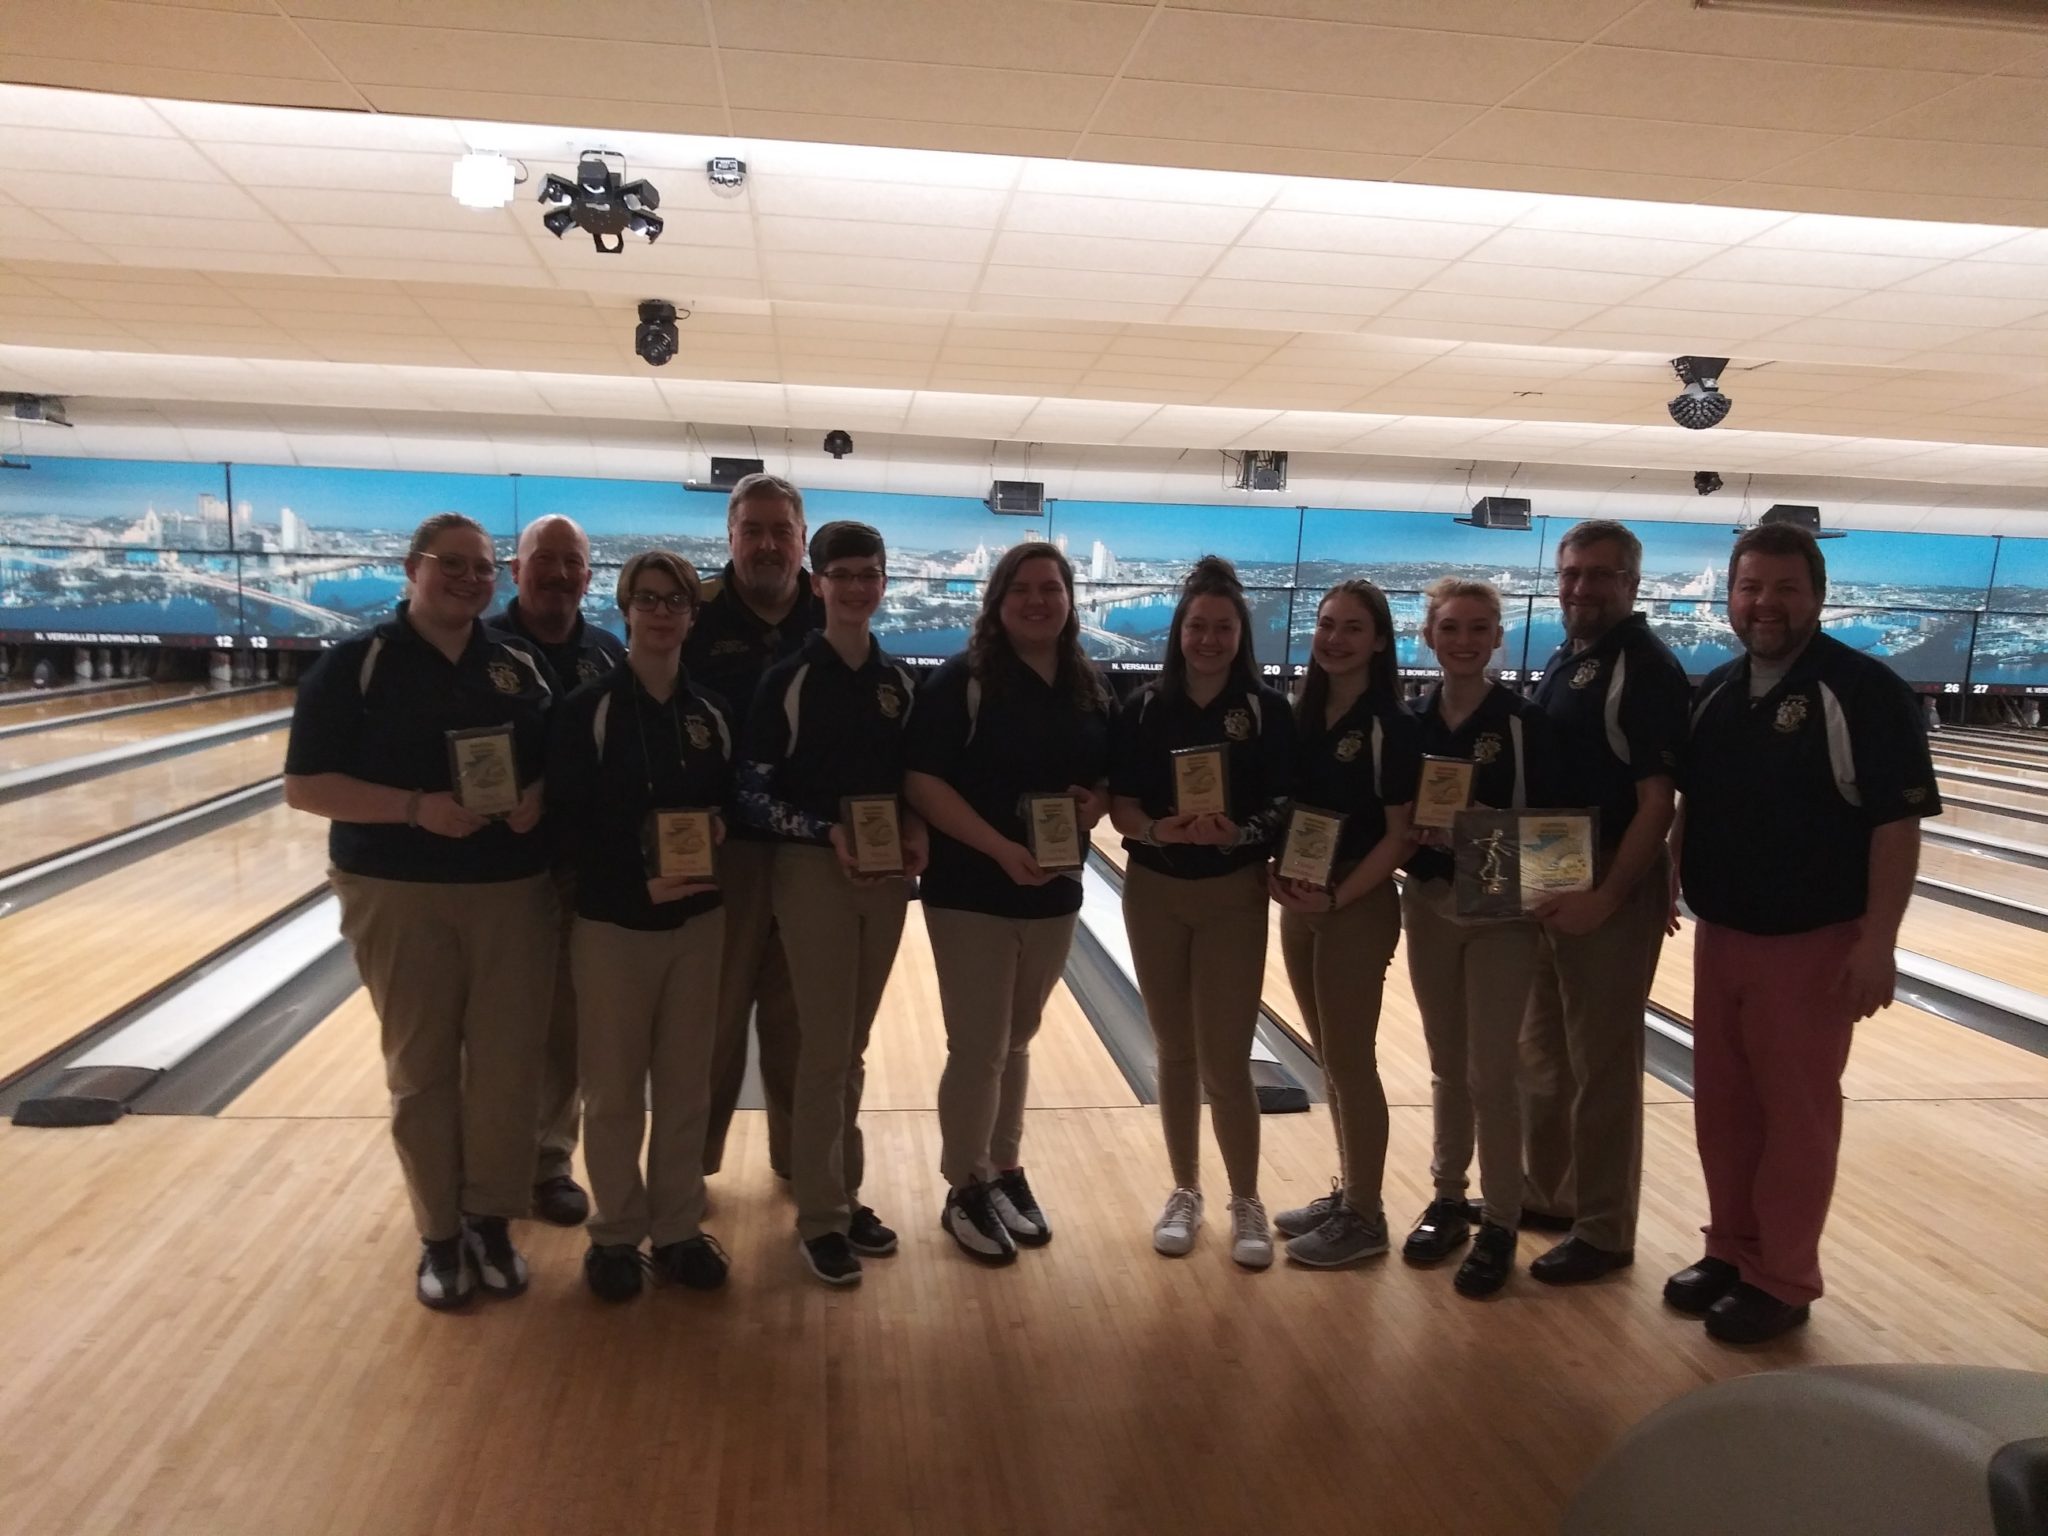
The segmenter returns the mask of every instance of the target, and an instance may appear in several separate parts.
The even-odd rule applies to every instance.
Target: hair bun
[[[1232,563],[1218,555],[1206,554],[1198,559],[1183,582],[1182,591],[1185,596],[1208,595],[1242,595],[1243,588]]]

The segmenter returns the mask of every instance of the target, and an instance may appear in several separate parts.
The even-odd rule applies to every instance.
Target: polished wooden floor
[[[51,764],[63,759],[128,745],[289,707],[293,698],[290,690],[280,688],[233,694],[218,698],[201,698],[175,708],[70,725],[0,741],[0,771],[12,771]]]
[[[206,684],[188,681],[109,685],[105,687],[56,692],[41,697],[26,688],[0,688],[0,726],[11,726],[210,692]]]
[[[1489,1536],[1548,1531],[1585,1470],[1643,1414],[1707,1380],[1790,1364],[1886,1361],[1999,1363],[2048,1371],[2048,1235],[2048,1060],[1897,1004],[1861,1029],[1851,1065],[1841,1186],[1824,1253],[1832,1289],[1803,1333],[1761,1352],[1725,1351],[1658,1302],[1663,1274],[1696,1257],[1703,1205],[1687,1100],[1647,1077],[1645,1202],[1636,1268],[1587,1290],[1556,1293],[1521,1277],[1495,1302],[1462,1302],[1449,1276],[1384,1259],[1348,1272],[1241,1272],[1229,1262],[1220,1202],[1193,1255],[1169,1262],[1151,1253],[1148,1228],[1168,1182],[1155,1110],[1140,1106],[1063,988],[1036,1056],[1026,1160],[1059,1234],[1049,1248],[995,1273],[968,1263],[939,1231],[935,1083],[944,1040],[921,922],[914,909],[870,1057],[867,1197],[903,1231],[903,1248],[850,1293],[826,1290],[798,1269],[786,1197],[767,1171],[760,1114],[742,1113],[709,1225],[733,1255],[733,1284],[712,1297],[664,1291],[606,1309],[581,1287],[581,1234],[524,1225],[536,1279],[527,1297],[446,1318],[411,1300],[412,1229],[389,1144],[373,1017],[359,992],[217,1118],[141,1118],[81,1133],[0,1129],[0,1463],[5,1529],[27,1532],[404,1533],[595,1531],[945,1533],[1347,1531]],[[319,827],[278,810],[0,921],[0,1070],[235,925],[320,879]],[[1395,958],[1379,1038],[1393,1117],[1386,1200],[1398,1232],[1428,1198],[1428,1071],[1402,957]],[[1334,1162],[1326,1113],[1265,1119],[1262,1193],[1275,1209],[1320,1192]],[[1689,932],[1665,947],[1658,1000],[1689,1013]],[[1267,1002],[1293,1016],[1275,950]]]

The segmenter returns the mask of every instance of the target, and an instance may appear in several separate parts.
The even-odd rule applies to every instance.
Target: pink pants
[[[1818,1247],[1834,1187],[1843,1116],[1840,1079],[1848,1058],[1854,1022],[1831,986],[1861,926],[1853,922],[1788,936],[1758,936],[1700,921],[1694,943],[1694,1057],[1696,1135],[1709,1198],[1706,1254],[1738,1267],[1742,1280],[1789,1304],[1806,1304],[1823,1294]]]

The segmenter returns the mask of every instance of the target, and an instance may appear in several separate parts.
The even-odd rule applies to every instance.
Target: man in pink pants
[[[1729,569],[1730,623],[1746,650],[1701,683],[1681,773],[1684,804],[1676,832],[1685,897],[1698,919],[1694,956],[1695,1116],[1710,1211],[1705,1257],[1669,1278],[1664,1299],[1726,1344],[1762,1343],[1804,1323],[1823,1288],[1817,1248],[1832,1195],[1842,1124],[1841,1079],[1855,1023],[1888,1004],[1894,987],[1893,949],[1918,865],[1919,819],[1941,810],[1921,713],[1909,687],[1883,663],[1819,632],[1827,576],[1818,544],[1803,528],[1774,523],[1750,529],[1736,541]]]

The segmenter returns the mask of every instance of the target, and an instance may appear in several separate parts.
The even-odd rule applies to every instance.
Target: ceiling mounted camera
[[[823,440],[822,449],[837,461],[854,452],[853,441],[848,433],[843,430],[835,429],[826,434]]]
[[[673,303],[657,299],[641,301],[638,308],[639,322],[635,331],[635,350],[639,357],[653,367],[663,366],[673,359],[679,347],[678,311]]]
[[[1711,495],[1723,488],[1724,482],[1722,477],[1715,471],[1700,471],[1693,474],[1692,481],[1696,494],[1703,496]]]

